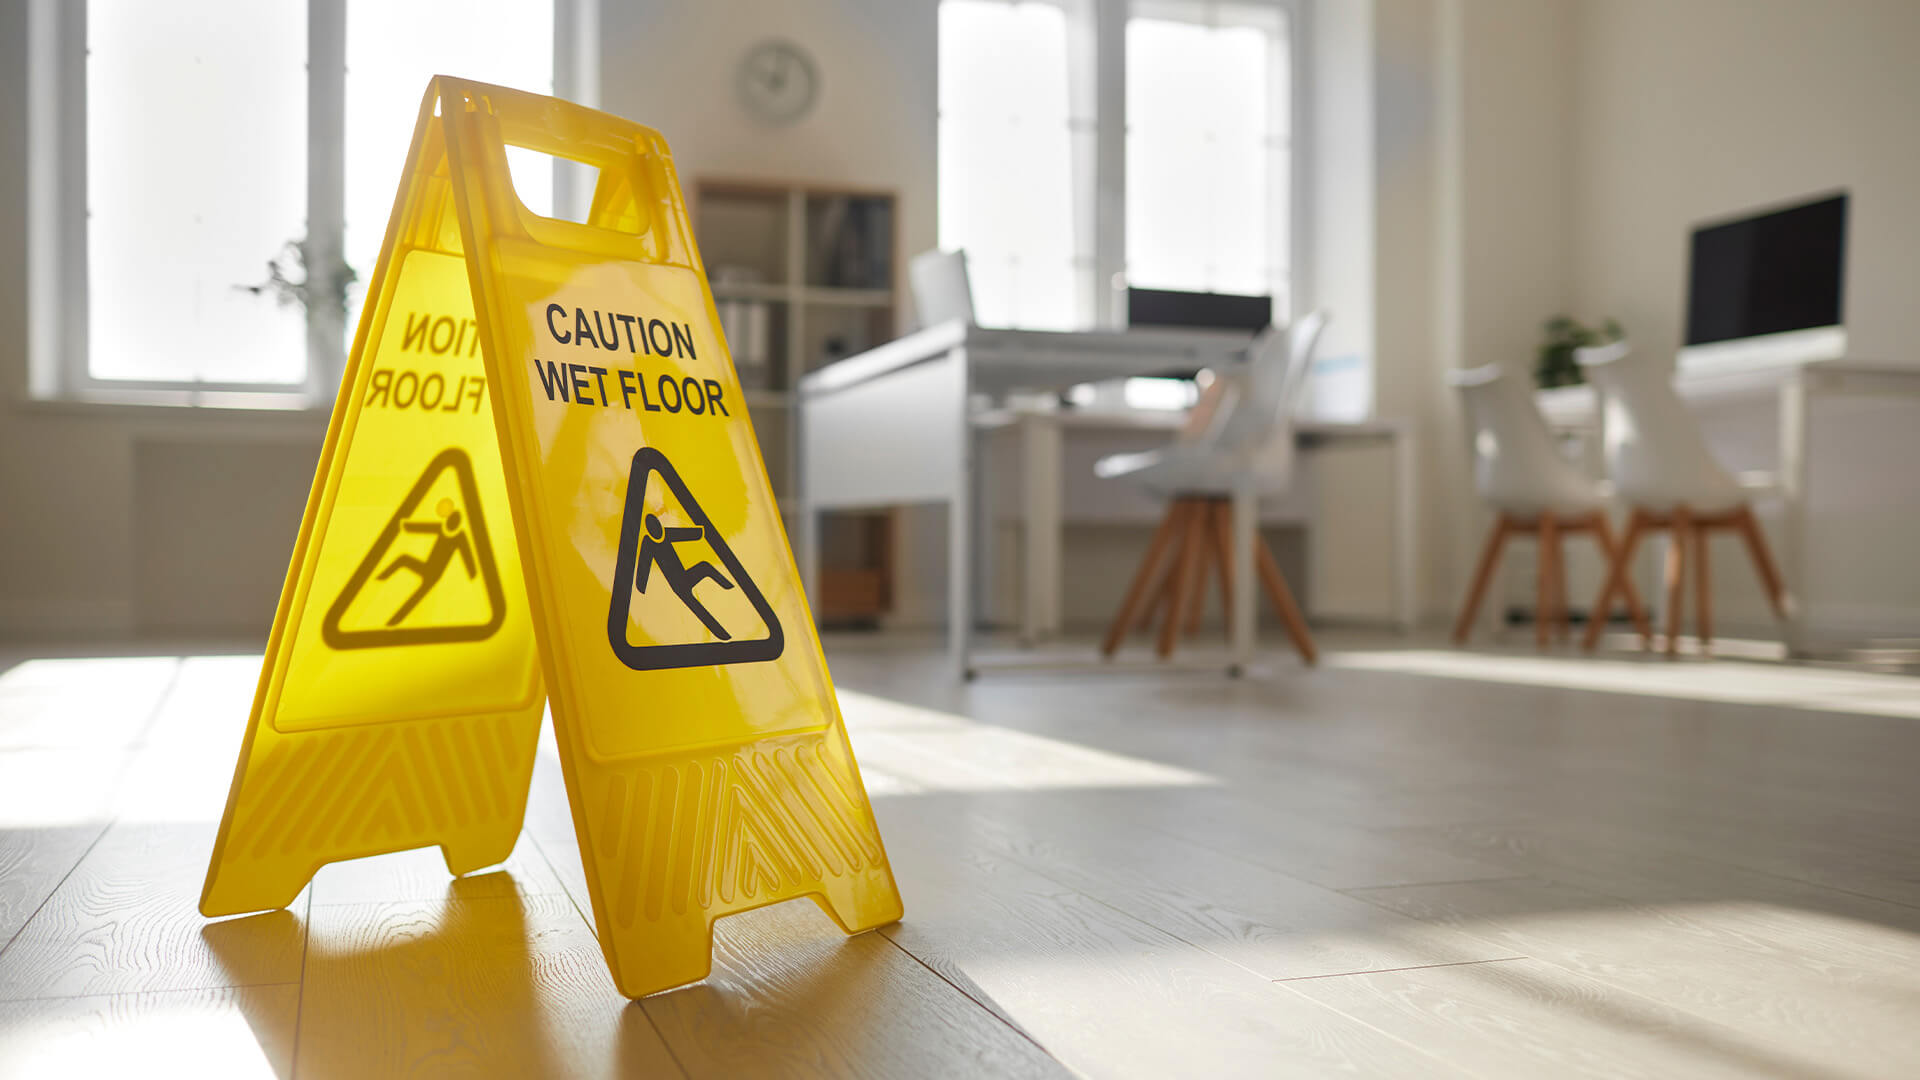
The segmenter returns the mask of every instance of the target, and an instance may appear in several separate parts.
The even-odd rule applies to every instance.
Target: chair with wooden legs
[[[1248,481],[1262,495],[1282,495],[1290,484],[1294,435],[1290,419],[1327,316],[1317,311],[1296,321],[1286,332],[1271,328],[1253,343],[1245,369],[1219,384],[1220,395],[1203,429],[1161,451],[1113,455],[1097,462],[1096,473],[1103,478],[1127,478],[1169,498],[1169,506],[1102,643],[1102,655],[1112,656],[1135,626],[1160,621],[1155,650],[1162,659],[1170,657],[1182,633],[1197,630],[1208,571],[1217,567],[1229,626],[1232,618],[1231,494]],[[1293,644],[1306,664],[1316,663],[1318,654],[1301,612],[1263,539],[1255,538],[1255,564],[1264,592],[1280,616]]]
[[[1570,533],[1590,533],[1607,562],[1612,563],[1615,551],[1602,484],[1584,476],[1559,454],[1526,385],[1494,364],[1451,374],[1450,381],[1460,395],[1472,431],[1476,486],[1482,498],[1494,508],[1496,517],[1483,548],[1465,602],[1453,630],[1454,643],[1465,643],[1508,539],[1516,535],[1535,535],[1539,546],[1535,594],[1535,633],[1537,646],[1546,647],[1554,636],[1565,640],[1570,634],[1565,581],[1563,538]],[[1646,616],[1629,582],[1625,592],[1631,617],[1647,633]]]
[[[1665,569],[1666,652],[1676,654],[1682,623],[1686,577],[1694,578],[1697,635],[1702,652],[1709,650],[1713,633],[1708,540],[1713,531],[1731,531],[1741,537],[1778,618],[1787,616],[1786,588],[1749,502],[1750,489],[1734,478],[1713,456],[1692,416],[1674,389],[1666,371],[1631,356],[1625,342],[1576,351],[1576,360],[1604,399],[1605,456],[1616,495],[1629,509],[1627,528],[1596,599],[1595,612],[1607,612],[1616,595],[1631,594],[1631,560],[1643,536],[1663,528],[1671,534]],[[1589,650],[1599,642],[1598,618],[1582,642]],[[1651,646],[1651,630],[1642,628],[1643,644]]]
[[[1231,499],[1211,496],[1179,496],[1172,500],[1102,644],[1102,655],[1112,656],[1135,626],[1151,627],[1157,617],[1160,622],[1155,651],[1162,658],[1170,657],[1182,633],[1190,635],[1198,629],[1209,571],[1217,568],[1226,622],[1231,623],[1234,585],[1230,539]],[[1302,614],[1263,537],[1255,536],[1256,569],[1264,592],[1280,617],[1294,646],[1307,664],[1317,663],[1317,651]]]

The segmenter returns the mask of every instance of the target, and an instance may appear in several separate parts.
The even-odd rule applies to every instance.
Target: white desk
[[[1758,395],[1775,397],[1779,462],[1777,492],[1783,503],[1782,558],[1789,599],[1784,639],[1791,655],[1811,656],[1843,643],[1818,641],[1808,616],[1812,610],[1808,514],[1808,483],[1811,472],[1809,428],[1812,399],[1823,396],[1908,397],[1920,405],[1920,367],[1846,358],[1759,364],[1742,364],[1681,371],[1673,382],[1683,399],[1702,404]],[[1543,391],[1538,398],[1550,424],[1592,430],[1596,442],[1604,446],[1605,409],[1590,385]],[[1895,462],[1878,462],[1877,467],[1898,467]]]
[[[1230,369],[1241,363],[1250,335],[1229,332],[1156,330],[1063,332],[986,329],[955,321],[922,330],[808,375],[799,383],[799,509],[795,541],[806,586],[813,590],[818,572],[818,516],[821,512],[935,502],[949,508],[949,646],[956,672],[971,674],[971,642],[975,617],[973,533],[978,507],[974,454],[977,428],[997,418],[989,403],[1009,393],[1059,391],[1081,383],[1199,368]],[[1022,623],[1036,633],[1058,625],[1060,448],[1058,422],[1036,415],[1026,426],[1028,538],[1026,556],[1042,587],[1030,590]],[[1397,617],[1411,621],[1413,528],[1409,439],[1401,425],[1307,425],[1302,438],[1346,437],[1391,440],[1396,447],[1396,538]],[[1232,662],[1243,667],[1253,656],[1256,607],[1253,549],[1257,496],[1250,488],[1234,494],[1232,551],[1237,591],[1230,634]]]

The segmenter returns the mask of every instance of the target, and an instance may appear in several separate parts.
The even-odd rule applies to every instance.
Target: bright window
[[[1277,322],[1288,314],[1290,64],[1285,10],[1271,5],[1139,0],[1126,27],[1127,136],[1126,261],[1128,283],[1139,287],[1274,295]]]
[[[982,324],[1045,328],[1124,324],[1124,286],[1272,295],[1275,321],[1286,321],[1293,307],[1293,15],[1303,0],[941,0],[939,10],[939,244],[967,250],[977,318]]]
[[[433,73],[448,72],[550,95],[553,82],[555,0],[308,0],[88,0],[84,9],[84,53],[74,44],[63,55],[85,58],[86,108],[68,112],[69,122],[84,126],[86,206],[75,227],[85,236],[86,347],[67,350],[71,381],[81,389],[131,387],[296,391],[310,384],[310,348],[345,349],[323,340],[337,331],[341,300],[349,302],[347,329],[357,317],[360,287],[341,295],[332,268],[316,268],[317,278],[337,285],[309,293],[307,303],[334,305],[312,335],[305,306],[246,289],[264,282],[272,259],[296,282],[308,272],[287,246],[305,239],[312,249],[338,249],[364,288],[382,242],[424,89]],[[521,200],[537,213],[551,213],[553,159],[510,148],[509,161]],[[319,94],[332,95],[345,139],[317,141],[309,133],[310,105],[329,111]],[[317,207],[310,181],[343,178],[343,206]]]
[[[99,380],[297,384],[306,378],[305,327],[301,312],[236,288],[265,278],[265,263],[305,232],[307,166],[307,13],[303,4],[222,0],[92,0],[87,9],[87,205],[88,373]]]
[[[939,7],[938,86],[938,234],[941,248],[966,250],[976,319],[981,325],[1068,329],[1085,324],[1075,247],[1075,206],[1068,62],[1068,21],[1065,9],[1052,3],[990,0],[943,0]]]

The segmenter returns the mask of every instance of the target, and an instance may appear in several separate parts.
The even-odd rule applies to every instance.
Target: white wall
[[[1316,376],[1310,388],[1316,413],[1330,417],[1365,418],[1374,406],[1374,205],[1375,193],[1373,0],[1317,4],[1310,15],[1311,35],[1301,47],[1309,52],[1311,122],[1308,166],[1312,189],[1308,252],[1310,271],[1302,281],[1310,291],[1306,302],[1333,314],[1319,345]]]
[[[1543,322],[1570,306],[1570,158],[1580,137],[1572,122],[1573,3],[1564,0],[1446,0],[1440,44],[1454,101],[1445,129],[1448,164],[1443,169],[1442,326],[1446,369],[1495,363],[1529,381]],[[1432,425],[1437,455],[1428,504],[1435,507],[1432,568],[1438,588],[1431,595],[1435,614],[1455,613],[1490,519],[1473,493],[1463,425],[1454,390],[1442,384],[1433,389]],[[1576,539],[1568,545],[1575,605],[1586,607],[1586,578],[1598,573],[1598,559],[1589,542]],[[1535,550],[1523,542],[1509,545],[1503,564],[1507,580],[1530,586]]]
[[[1920,4],[1910,0],[1583,0],[1576,9],[1574,148],[1574,299],[1582,313],[1619,316],[1633,337],[1648,348],[1671,351],[1681,341],[1688,235],[1701,220],[1844,186],[1852,191],[1846,315],[1852,352],[1862,356],[1920,360],[1920,145]]]
[[[935,246],[936,4],[931,0],[742,0],[629,4],[605,0],[601,9],[600,108],[654,126],[669,140],[683,184],[704,176],[799,180],[894,189],[898,192],[902,251],[912,254]],[[815,58],[822,80],[819,102],[806,118],[787,127],[769,128],[754,122],[736,101],[734,79],[738,62],[754,44],[769,38],[791,39]]]
[[[1321,196],[1355,208],[1360,224],[1323,222],[1315,266],[1344,284],[1326,299],[1339,323],[1359,312],[1370,344],[1375,415],[1408,421],[1417,444],[1419,538],[1416,565],[1419,609],[1429,618],[1444,616],[1457,604],[1484,519],[1471,488],[1459,408],[1444,378],[1450,369],[1494,362],[1525,372],[1541,324],[1567,301],[1567,205],[1569,0],[1370,0],[1330,7],[1341,33],[1322,25],[1320,64],[1345,64],[1344,73],[1319,72],[1340,94],[1365,97],[1366,115],[1345,132],[1319,133]],[[1361,599],[1384,588],[1378,568],[1387,564],[1385,536],[1341,535],[1331,607],[1366,608]],[[1328,481],[1351,485],[1350,498],[1386,499],[1379,471],[1356,468]],[[1365,243],[1365,258],[1347,264],[1325,244]],[[1367,134],[1363,153],[1342,145],[1354,129]],[[1349,43],[1357,35],[1363,47],[1356,57]]]

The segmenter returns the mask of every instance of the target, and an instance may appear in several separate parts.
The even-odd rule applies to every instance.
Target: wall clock
[[[736,73],[736,89],[742,104],[756,119],[771,125],[782,126],[793,123],[808,113],[817,102],[820,86],[818,69],[812,57],[794,42],[780,39],[769,39],[754,46],[743,57]]]

